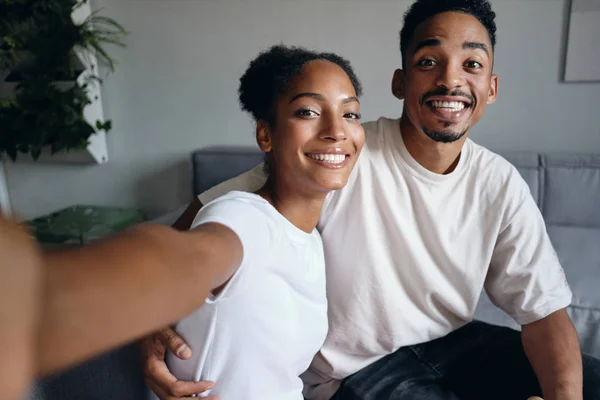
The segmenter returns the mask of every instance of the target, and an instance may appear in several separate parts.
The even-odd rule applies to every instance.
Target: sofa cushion
[[[142,369],[136,345],[131,344],[104,354],[62,373],[38,380],[31,391],[28,400],[143,400],[147,397],[147,390],[143,377]]]
[[[594,356],[600,358],[600,309],[581,308],[576,306],[568,307],[569,314],[578,333],[581,347],[583,352]]]
[[[505,152],[500,154],[514,166],[515,166],[523,178],[529,186],[532,195],[536,203],[540,207],[540,193],[541,189],[540,185],[541,179],[541,166],[540,155],[535,153],[519,152]]]
[[[502,310],[493,304],[487,294],[483,291],[479,300],[475,313],[474,318],[481,321],[492,324],[509,327],[515,329],[520,330],[520,325]]]
[[[573,300],[569,312],[572,317],[575,326],[580,336],[582,350],[590,354],[600,357],[600,292],[597,287],[600,280],[600,228],[571,227],[567,226],[552,226],[548,226],[548,232],[564,270],[573,293]]]
[[[600,292],[598,284],[600,280],[600,228],[587,228],[549,225],[548,232],[566,275],[574,295],[573,305],[581,307],[588,307],[600,309]]]
[[[198,195],[216,185],[255,167],[263,161],[264,155],[258,148],[246,147],[213,147],[199,150],[192,153],[193,185],[194,195]]]
[[[600,155],[549,155],[544,157],[543,161],[546,166],[544,189],[543,212],[547,224],[589,227],[600,227]]]

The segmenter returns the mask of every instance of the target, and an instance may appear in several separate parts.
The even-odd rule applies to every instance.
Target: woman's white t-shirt
[[[243,259],[238,270],[220,293],[207,299],[205,305],[179,322],[176,329],[191,347],[193,356],[185,362],[168,353],[167,362],[170,370],[179,379],[187,381],[211,380],[217,382],[217,388],[205,394],[219,395],[222,400],[302,400],[303,383],[299,377],[309,366],[315,354],[324,342],[328,327],[324,256],[321,238],[316,229],[310,234],[299,229],[278,212],[272,205],[258,195],[241,192],[231,192],[202,207],[191,228],[210,222],[225,225],[237,234],[243,246]]]

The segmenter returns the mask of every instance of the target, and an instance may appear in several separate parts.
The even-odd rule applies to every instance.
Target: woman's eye
[[[360,120],[361,118],[361,114],[357,113],[346,113],[345,115],[344,113],[344,118]]]
[[[418,66],[423,67],[432,67],[436,65],[436,63],[434,60],[428,59],[423,59],[417,63]]]
[[[478,62],[474,61],[468,61],[466,64],[467,68],[473,69],[477,69],[482,67],[482,64]]]
[[[308,117],[317,116],[318,114],[314,111],[310,109],[303,109],[296,111],[295,115],[297,116],[304,117]]]

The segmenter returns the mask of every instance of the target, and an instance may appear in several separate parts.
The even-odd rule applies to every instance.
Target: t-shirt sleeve
[[[255,192],[261,188],[265,184],[267,177],[264,171],[264,164],[262,163],[254,168],[244,173],[219,184],[207,190],[199,195],[198,197],[202,204],[206,204],[231,191]]]
[[[211,296],[207,301],[214,301],[228,297],[242,289],[246,280],[243,276],[248,273],[248,269],[263,265],[267,262],[276,231],[276,226],[266,213],[254,204],[244,199],[228,198],[223,199],[219,198],[203,207],[196,217],[190,229],[194,229],[203,224],[210,223],[219,223],[231,229],[238,237],[242,245],[243,251],[242,261],[239,267],[225,287],[217,296]]]
[[[485,283],[485,288],[492,302],[509,314],[512,318],[522,325],[537,321],[556,311],[566,307],[571,303],[572,295],[564,273],[546,230],[545,222],[525,182],[515,170],[511,180],[515,190],[509,191],[516,194],[506,204],[502,225],[494,250],[489,271]]]

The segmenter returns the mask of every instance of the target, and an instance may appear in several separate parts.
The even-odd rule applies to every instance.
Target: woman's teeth
[[[461,102],[454,102],[436,101],[432,101],[431,104],[433,107],[446,109],[453,112],[457,112],[463,110],[465,107],[465,103]]]
[[[346,155],[342,154],[308,154],[308,158],[309,157],[315,160],[324,162],[332,164],[339,164],[345,161]]]

